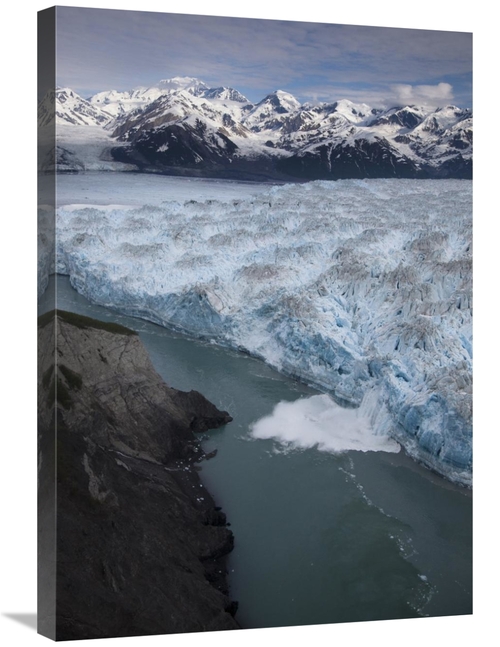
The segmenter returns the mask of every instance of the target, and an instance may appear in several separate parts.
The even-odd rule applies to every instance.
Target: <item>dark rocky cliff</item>
[[[127,329],[59,311],[56,318],[52,312],[39,318],[39,487],[43,497],[49,494],[54,461],[57,475],[56,592],[55,639],[59,640],[217,630],[239,628],[233,616],[238,605],[229,599],[224,560],[234,543],[224,517],[199,479],[196,463],[205,457],[194,433],[221,426],[232,419],[196,392],[185,393],[169,388],[155,371],[137,335]],[[56,418],[57,428],[55,451],[51,451]],[[43,526],[41,531],[42,562],[45,554]],[[42,564],[41,576],[51,565]]]

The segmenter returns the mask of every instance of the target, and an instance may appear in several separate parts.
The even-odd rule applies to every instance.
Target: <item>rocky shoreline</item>
[[[59,310],[39,317],[39,489],[42,505],[57,471],[56,503],[57,511],[55,594],[55,639],[65,640],[234,629],[239,627],[234,617],[238,604],[229,597],[225,560],[235,541],[226,520],[199,478],[197,462],[207,458],[194,433],[219,427],[232,420],[227,412],[222,412],[196,391],[185,393],[168,387],[156,372],[136,333],[128,329]],[[41,590],[50,575],[50,533],[44,535],[43,515],[39,530]],[[51,623],[49,605],[46,618],[40,618],[40,627]]]

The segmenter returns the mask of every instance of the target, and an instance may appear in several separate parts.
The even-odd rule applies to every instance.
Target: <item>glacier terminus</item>
[[[207,199],[192,185],[193,198],[164,200],[149,204],[120,204],[119,190],[108,205],[62,204],[57,211],[57,244],[52,268],[47,254],[38,269],[41,290],[50,271],[69,275],[71,284],[91,301],[254,356],[282,372],[314,386],[345,406],[357,407],[369,417],[374,433],[395,438],[412,457],[457,483],[472,485],[472,250],[472,185],[464,180],[349,179],[261,187],[254,195],[238,194],[237,184],[217,198]]]

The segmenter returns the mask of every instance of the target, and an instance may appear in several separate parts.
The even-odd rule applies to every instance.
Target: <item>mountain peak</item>
[[[285,91],[278,89],[268,95],[257,105],[261,106],[265,104],[271,104],[279,113],[290,112],[299,108],[301,104],[293,95]]]
[[[368,105],[364,103],[358,104],[346,99],[341,99],[332,104],[333,109],[339,114],[344,115],[350,122],[359,122],[365,118],[373,115],[373,109]]]
[[[209,86],[202,81],[193,77],[183,77],[177,76],[172,78],[160,80],[154,87],[164,90],[189,90],[198,93],[209,89]]]
[[[111,121],[112,115],[99,107],[93,105],[70,88],[66,87],[58,87],[53,91],[49,91],[45,97],[39,105],[38,112],[38,122],[41,127],[51,123],[55,116],[58,121],[75,125],[100,126],[104,126]]]
[[[210,99],[219,99],[232,101],[236,101],[242,103],[250,103],[248,99],[238,91],[234,89],[229,87],[222,87],[211,88],[207,90],[203,91],[203,97]]]

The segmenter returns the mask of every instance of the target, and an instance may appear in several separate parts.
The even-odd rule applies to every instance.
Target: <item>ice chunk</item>
[[[327,395],[319,395],[290,402],[280,402],[275,408],[272,414],[257,421],[251,427],[251,433],[254,438],[267,439],[272,438],[292,447],[303,449],[316,447],[321,451],[340,453],[350,450],[398,452],[400,448],[399,444],[387,436],[375,434],[368,417],[358,409],[347,409],[339,406]]]

